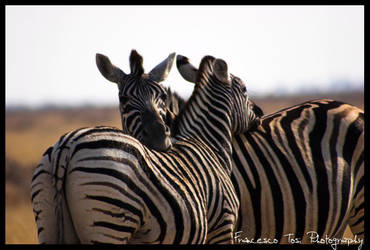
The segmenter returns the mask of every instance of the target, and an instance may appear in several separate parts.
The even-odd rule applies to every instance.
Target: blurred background
[[[118,106],[118,90],[115,84],[107,81],[99,72],[95,63],[95,53],[101,53],[109,57],[111,62],[129,74],[129,53],[134,48],[144,57],[144,69],[148,72],[173,52],[187,56],[194,65],[198,66],[202,56],[209,55],[223,59],[228,63],[229,71],[246,82],[249,95],[267,114],[315,98],[331,98],[349,103],[364,109],[364,5],[353,6],[6,6],[6,84],[5,88],[6,106],[5,118],[6,200],[6,243],[37,243],[37,233],[30,201],[30,184],[33,170],[41,158],[42,153],[57,141],[61,135],[73,129],[86,126],[105,125],[121,127]],[[190,96],[193,86],[181,78],[175,65],[164,84],[185,98]]]

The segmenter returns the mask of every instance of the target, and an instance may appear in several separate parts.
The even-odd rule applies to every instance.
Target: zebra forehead
[[[149,78],[141,77],[142,78],[137,78],[130,81],[128,81],[124,84],[120,85],[120,91],[121,93],[130,94],[141,94],[147,92],[152,94],[155,93],[166,93],[165,88],[158,83],[154,81]]]

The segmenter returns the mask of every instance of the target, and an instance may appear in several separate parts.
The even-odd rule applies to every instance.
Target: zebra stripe
[[[249,114],[246,93],[242,91],[242,82],[222,78],[227,72],[227,65],[222,61],[209,56],[202,59],[198,75],[199,83],[192,96],[193,101],[188,101],[189,112],[196,110],[196,116],[192,119],[188,118],[186,111],[182,111],[183,117],[189,120],[189,131],[184,135],[179,133],[171,149],[164,153],[150,150],[136,139],[115,128],[101,127],[78,129],[63,136],[51,149],[47,150],[34,174],[32,194],[32,203],[38,228],[40,242],[51,243],[65,242],[100,243],[232,243],[234,227],[238,212],[239,202],[230,179],[231,155],[227,149],[231,147],[231,133],[235,128],[247,129],[249,125],[246,121]],[[217,144],[211,145],[210,133],[215,129],[225,132],[219,134]],[[219,123],[217,128],[210,124],[209,117],[217,119],[218,114],[228,122]],[[217,98],[221,104],[216,108],[210,106]],[[208,107],[205,112],[201,108]],[[236,106],[243,103],[242,107]]]
[[[246,239],[277,239],[281,243],[287,243],[289,237],[298,238],[304,243],[310,243],[310,231],[316,232],[319,237],[341,237],[347,225],[351,227],[352,232],[360,238],[364,237],[364,190],[363,185],[364,161],[363,157],[364,141],[364,115],[363,111],[354,106],[333,100],[324,99],[310,101],[284,109],[280,111],[261,118],[261,125],[254,129],[234,136],[232,145],[233,151],[233,164],[231,178],[240,201],[240,207],[237,231],[236,242]],[[192,72],[197,72],[188,61],[180,58],[177,62],[177,66],[180,73],[186,80],[193,82],[195,78]],[[181,112],[183,101],[171,93],[168,107],[174,107]],[[176,131],[175,127],[172,132]]]
[[[237,230],[243,231],[247,238],[260,238],[269,237],[278,239],[282,242],[287,242],[286,234],[292,233],[298,238],[303,238],[303,242],[309,242],[309,231],[316,231],[320,237],[341,237],[348,222],[354,233],[363,238],[363,231],[354,229],[350,220],[350,214],[363,203],[363,197],[357,196],[354,191],[363,178],[363,120],[363,112],[355,107],[342,103],[330,100],[316,100],[299,105],[263,118],[261,126],[255,131],[236,136],[233,141],[233,159],[234,163],[232,179],[241,202],[240,223]],[[354,217],[360,219],[361,213]]]
[[[148,74],[144,74],[143,58],[133,49],[130,55],[130,62],[131,74],[125,74],[122,70],[115,66],[110,62],[109,58],[101,54],[96,54],[96,63],[99,70],[104,77],[108,80],[116,83],[119,90],[119,108],[121,115],[122,128],[124,132],[140,140],[145,145],[155,150],[164,151],[168,149],[171,145],[169,129],[166,125],[166,90],[158,83],[166,79],[173,63],[175,53],[170,54],[166,59],[151,70]]]

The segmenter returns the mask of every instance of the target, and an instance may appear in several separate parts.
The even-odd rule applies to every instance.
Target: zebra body
[[[227,64],[223,61],[209,56],[202,59],[198,75],[197,85],[191,98],[177,125],[187,127],[176,135],[177,141],[166,153],[150,150],[136,139],[114,128],[102,127],[79,129],[65,135],[52,147],[46,151],[34,174],[32,189],[32,203],[41,243],[67,243],[71,242],[94,243],[232,243],[234,227],[237,217],[239,202],[230,179],[231,163],[231,137],[234,131],[245,131],[256,121],[257,117],[249,117],[248,102],[243,83],[230,77],[227,72]],[[218,133],[216,144],[210,135],[210,131]],[[224,121],[216,125],[210,123],[211,118]],[[216,102],[220,104],[216,108],[209,105]]]
[[[114,128],[106,127],[76,129],[65,136],[45,154],[41,164],[54,168],[47,173],[45,168],[40,167],[40,174],[37,180],[42,186],[52,173],[58,181],[54,184],[58,190],[57,194],[42,193],[48,196],[55,196],[63,203],[65,199],[74,229],[59,223],[59,230],[69,239],[77,239],[83,243],[194,243],[205,243],[207,238],[207,217],[210,221],[209,226],[217,227],[216,212],[224,214],[225,220],[234,220],[235,213],[227,217],[228,209],[237,211],[238,203],[231,182],[224,182],[229,178],[208,146],[197,141],[187,140],[178,141],[167,153],[161,153],[150,150],[135,139]],[[33,203],[35,212],[41,210],[50,211],[65,206],[55,207],[55,203],[44,203],[36,201],[49,200],[48,197],[38,195]],[[68,216],[64,211],[60,211],[60,217]],[[49,159],[56,160],[58,164],[52,164]],[[51,209],[45,209],[44,205],[51,205]],[[42,243],[43,237],[42,230],[39,235]],[[78,236],[69,235],[75,230]],[[192,166],[209,166],[208,168],[194,167]],[[50,216],[59,221],[58,216]],[[39,228],[48,228],[41,224]],[[198,183],[199,178],[202,182]]]
[[[233,164],[231,177],[240,201],[240,207],[235,238],[235,243],[242,242],[246,239],[275,239],[282,243],[288,243],[291,238],[298,239],[303,243],[310,243],[312,235],[321,237],[338,238],[342,236],[347,225],[351,228],[352,232],[362,239],[364,234],[364,111],[351,105],[336,101],[326,99],[309,101],[260,118],[261,125],[244,133],[234,135],[232,146],[233,155],[232,159]],[[185,79],[191,82],[195,81],[193,66],[186,60],[177,59],[177,66],[180,73]],[[181,111],[184,101],[172,94],[169,107],[175,107]],[[253,112],[262,114],[262,110],[255,106]],[[177,130],[174,126],[173,133]]]
[[[277,239],[282,243],[287,243],[289,238],[298,238],[304,243],[311,243],[312,232],[320,237],[340,238],[343,234],[346,226],[350,225],[352,232],[359,237],[363,239],[364,225],[364,161],[363,157],[364,141],[364,128],[363,111],[353,106],[332,100],[314,100],[262,117],[261,124],[256,130],[235,136],[233,140],[233,168],[232,179],[240,200],[239,224],[237,231],[241,231],[239,238],[264,238]]]

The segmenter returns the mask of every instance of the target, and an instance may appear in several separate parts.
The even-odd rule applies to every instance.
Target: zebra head
[[[169,72],[172,66],[175,55],[175,53],[170,54],[166,59],[155,67],[147,74],[144,73],[143,58],[134,50],[132,50],[129,58],[131,73],[126,75],[120,68],[115,66],[110,62],[109,58],[101,54],[96,54],[96,63],[99,70],[106,79],[117,84],[119,91],[119,107],[121,115],[122,128],[124,132],[134,137],[149,148],[160,151],[165,151],[171,147],[170,132],[167,122],[169,114],[167,113],[166,100],[167,94],[165,88],[158,83],[167,78]]]
[[[178,54],[176,64],[180,73],[185,80],[192,82],[196,84],[195,90],[198,88],[211,88],[217,91],[217,85],[222,85],[221,89],[228,92],[226,96],[228,98],[224,99],[225,103],[231,102],[231,122],[233,134],[237,134],[256,128],[260,123],[260,118],[263,114],[262,109],[255,104],[248,96],[245,84],[240,78],[228,73],[228,68],[227,64],[224,60],[215,58],[211,56],[205,56],[202,60],[200,64],[199,70],[190,63],[188,58]],[[222,105],[222,103],[215,103],[215,105]]]

